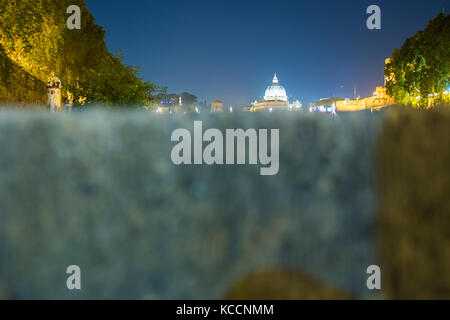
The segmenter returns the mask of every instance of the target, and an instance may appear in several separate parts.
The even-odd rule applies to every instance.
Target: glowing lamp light
[[[269,112],[272,112],[273,110],[273,108],[270,108]]]

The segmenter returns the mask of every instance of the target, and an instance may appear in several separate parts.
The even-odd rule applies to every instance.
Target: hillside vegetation
[[[98,102],[116,105],[146,104],[154,99],[153,93],[159,89],[149,81],[144,81],[138,77],[139,69],[124,64],[122,55],[112,55],[108,50],[104,40],[105,32],[102,27],[95,24],[93,15],[87,8],[84,0],[61,0],[57,1],[43,0],[0,0],[0,44],[4,49],[8,57],[16,64],[35,77],[45,82],[51,77],[56,76],[60,78],[64,86],[63,99],[81,103]],[[69,16],[66,12],[69,5],[78,5],[81,9],[81,30],[68,30],[66,23]]]

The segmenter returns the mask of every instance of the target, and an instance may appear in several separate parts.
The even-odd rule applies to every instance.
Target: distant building
[[[219,100],[214,100],[216,101],[211,102],[211,112],[223,112],[223,102],[222,102]]]
[[[371,97],[355,100],[346,99],[343,101],[336,101],[336,107],[337,111],[343,112],[352,111],[373,110],[380,109],[387,106],[391,105],[395,103],[392,97],[387,94],[387,89],[384,87],[377,87],[376,90]]]
[[[341,100],[345,100],[344,99],[333,97],[335,98],[323,98],[316,102],[311,104],[309,108],[309,112],[326,113],[336,114],[336,103]]]
[[[293,111],[298,110],[302,108],[302,103],[298,100],[294,101],[294,102],[289,104],[289,110]]]
[[[167,94],[160,97],[160,102],[159,100],[158,106],[155,111],[161,114],[170,113],[170,114],[178,112],[183,107],[184,103],[183,99],[182,99],[181,95],[175,94]]]
[[[271,112],[277,110],[288,110],[289,108],[288,98],[285,90],[283,86],[279,84],[278,76],[275,74],[271,85],[269,85],[266,89],[264,97],[262,101],[256,101],[252,103],[252,107],[250,108],[251,112],[264,111],[269,111]]]
[[[60,111],[64,108],[62,106],[62,102],[61,87],[62,89],[61,81],[56,77],[52,77],[47,83],[47,94],[48,98],[47,100],[47,104],[52,111]]]
[[[160,105],[165,107],[180,106],[182,105],[182,98],[174,95],[169,95],[163,97],[160,102]]]

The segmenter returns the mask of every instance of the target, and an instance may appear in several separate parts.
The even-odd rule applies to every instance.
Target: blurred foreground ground
[[[448,198],[444,190],[449,190],[449,113],[362,113],[340,114],[336,117],[306,113],[215,115],[196,118],[159,117],[152,114],[136,112],[123,113],[93,111],[84,113],[54,114],[44,112],[2,111],[0,115],[0,292],[0,298],[27,299],[171,299],[266,298],[256,293],[266,291],[269,298],[414,298],[424,281],[429,283],[425,297],[450,298],[450,274],[435,275],[436,271],[448,270],[450,250]],[[193,120],[203,120],[203,128],[280,129],[280,170],[277,176],[259,176],[259,166],[174,166],[171,161],[171,132],[178,128],[193,129]],[[368,291],[366,268],[374,264],[380,265],[384,274],[382,292]],[[66,267],[73,264],[82,267],[82,291],[69,291],[66,287]],[[416,284],[417,260],[426,259],[420,267],[421,272]],[[403,279],[404,268],[409,269],[408,279]],[[406,288],[398,281],[410,281]]]

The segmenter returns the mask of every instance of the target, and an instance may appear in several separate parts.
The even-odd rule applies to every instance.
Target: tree
[[[6,53],[11,60],[29,73],[45,82],[51,77],[56,76],[60,78],[63,84],[63,100],[72,97],[74,101],[98,102],[116,105],[141,104],[147,104],[154,100],[153,93],[161,89],[150,82],[146,82],[138,77],[139,69],[124,64],[123,56],[109,54],[104,40],[105,32],[103,28],[94,23],[94,17],[86,6],[85,0],[0,0],[0,45],[4,47]],[[68,30],[66,23],[68,17],[66,10],[69,5],[78,5],[81,9],[82,23],[81,30]]]
[[[424,30],[417,33],[412,37],[406,40],[401,48],[394,50],[391,57],[387,61],[385,71],[387,92],[399,103],[416,107],[429,107],[449,100],[448,89],[450,74],[450,15],[440,14],[437,17],[430,21]]]

